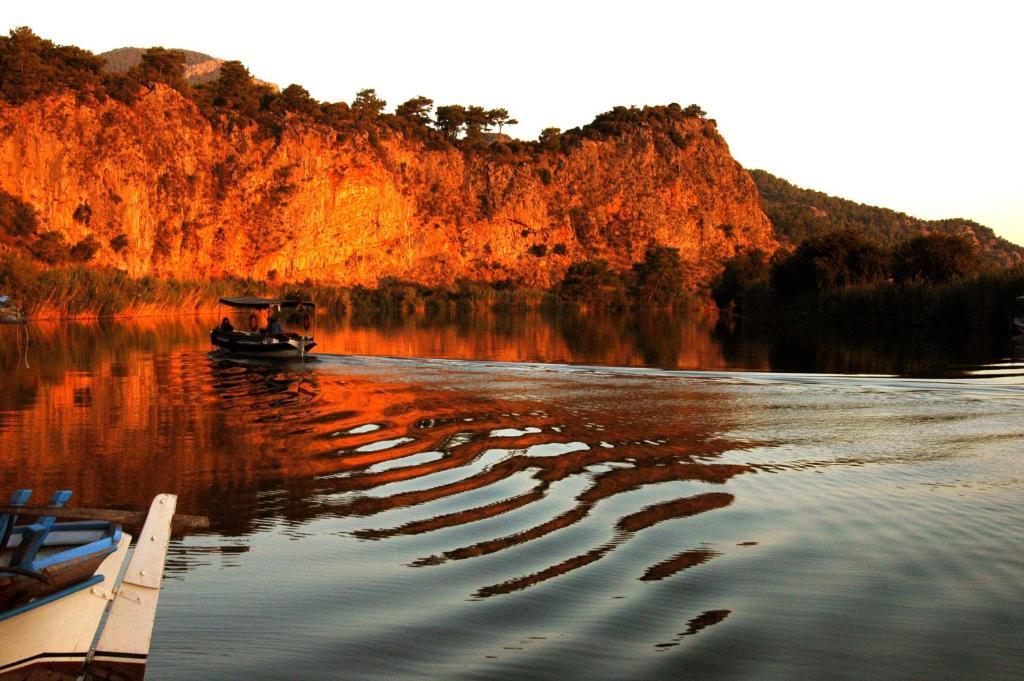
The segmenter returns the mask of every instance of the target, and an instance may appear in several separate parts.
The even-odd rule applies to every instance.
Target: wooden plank
[[[53,516],[61,519],[72,520],[99,520],[117,523],[128,526],[140,527],[145,521],[147,514],[143,512],[102,509],[74,508],[56,508],[13,506],[0,506],[0,514],[15,513],[22,516]],[[209,519],[204,516],[174,515],[172,525],[172,529],[176,532],[187,530],[205,529],[209,528]]]
[[[104,664],[117,661],[133,665],[144,665],[149,651],[166,554],[171,532],[171,519],[174,513],[176,496],[162,493],[154,499],[145,524],[139,536],[137,544],[111,607],[93,659],[93,664]]]

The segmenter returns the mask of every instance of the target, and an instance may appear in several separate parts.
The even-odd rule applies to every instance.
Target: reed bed
[[[552,298],[546,291],[506,283],[495,284],[461,281],[452,286],[429,286],[392,279],[382,279],[377,287],[347,287],[313,282],[279,283],[231,277],[208,280],[177,280],[149,276],[134,278],[121,270],[75,266],[43,267],[23,258],[9,255],[0,258],[0,293],[6,293],[32,319],[77,319],[211,313],[217,311],[219,297],[253,295],[312,299],[324,311],[342,315],[399,315],[417,312],[440,312],[466,308],[487,309],[498,307],[538,307]]]

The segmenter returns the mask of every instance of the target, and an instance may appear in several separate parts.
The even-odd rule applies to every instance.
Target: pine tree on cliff
[[[259,110],[262,90],[256,86],[247,68],[240,61],[227,61],[221,65],[219,78],[208,85],[208,89],[214,106],[236,112],[245,116],[252,118],[256,116]]]
[[[8,37],[0,37],[0,91],[4,99],[14,104],[21,104],[31,99],[65,90],[84,91],[101,87],[103,60],[75,46],[59,46],[34,34],[28,27],[20,27],[10,31]]]
[[[177,50],[168,50],[162,47],[151,47],[141,55],[141,62],[130,70],[128,75],[139,82],[150,86],[154,83],[164,83],[181,92],[187,92],[190,88],[185,78],[186,66],[186,57],[183,51]]]
[[[367,88],[359,91],[351,106],[350,110],[358,119],[366,121],[378,118],[382,113],[386,105],[386,101],[377,96],[375,89],[371,88]]]
[[[515,119],[510,117],[509,112],[503,108],[498,108],[487,111],[487,116],[491,125],[498,127],[499,134],[501,134],[504,126],[509,125],[518,125],[518,121]]]
[[[395,115],[425,125],[430,122],[430,112],[434,104],[433,100],[423,96],[417,96],[397,106],[395,110]]]
[[[480,137],[484,129],[489,128],[490,120],[487,110],[480,106],[474,105],[465,109],[465,136],[467,140],[475,140]]]
[[[463,126],[466,122],[466,108],[460,105],[447,105],[437,107],[436,112],[436,127],[445,133],[446,137],[450,140],[456,139]]]
[[[320,115],[321,109],[317,100],[313,99],[305,88],[296,84],[292,84],[287,87],[276,97],[270,103],[269,108],[272,112],[284,114],[289,112],[315,118]]]

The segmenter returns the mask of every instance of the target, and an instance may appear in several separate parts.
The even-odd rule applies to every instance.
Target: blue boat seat
[[[12,532],[17,520],[17,514],[0,514],[0,552],[5,548],[11,536]],[[31,499],[32,490],[21,490],[16,490],[10,497],[9,505],[18,507],[23,506]]]
[[[40,515],[64,506],[72,495],[70,491],[58,491],[51,496],[50,506],[25,508],[24,514],[37,517],[37,521],[29,525],[15,525],[20,512],[0,515],[0,542],[7,560],[0,567],[0,621],[66,596],[103,581],[105,576],[94,573],[100,563],[115,550],[122,538],[121,526],[107,521],[82,521],[58,523],[56,516]],[[25,507],[31,495],[30,490],[18,490],[11,498],[11,506]],[[60,533],[67,533],[70,537],[62,538]],[[53,548],[43,553],[44,546]]]
[[[30,526],[25,527],[20,545],[16,548],[10,561],[10,566],[31,569],[33,563],[47,536],[58,519],[54,516],[43,516]],[[50,502],[50,508],[62,508],[72,496],[72,492],[67,490],[61,490],[53,493]]]

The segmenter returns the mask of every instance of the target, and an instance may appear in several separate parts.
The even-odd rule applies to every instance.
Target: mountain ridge
[[[196,51],[172,48],[176,52],[183,54],[185,64],[184,77],[189,84],[194,86],[213,81],[219,77],[221,66],[226,60]],[[100,53],[97,56],[105,60],[104,73],[126,73],[132,68],[141,64],[143,55],[150,48],[128,47],[120,47]],[[281,90],[276,84],[257,79],[253,79],[258,83],[270,86],[275,90]]]
[[[844,229],[855,229],[883,246],[891,247],[916,235],[933,233],[961,235],[975,245],[984,263],[994,267],[1006,267],[1024,264],[1024,248],[998,235],[990,228],[968,219],[956,218],[925,220],[892,209],[860,203],[815,190],[803,188],[763,170],[751,169],[749,173],[757,186],[764,210],[771,220],[776,237],[784,247],[794,247],[805,239]]]

